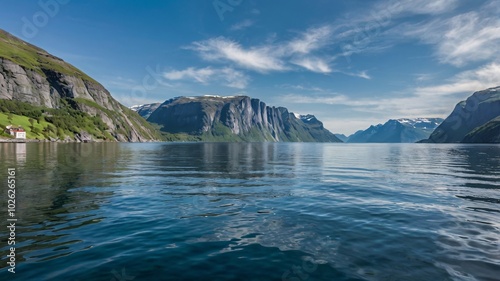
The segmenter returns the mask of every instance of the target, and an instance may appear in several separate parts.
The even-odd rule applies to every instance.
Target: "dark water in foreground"
[[[0,280],[302,280],[500,280],[500,146],[474,145],[431,145],[423,144],[393,145],[303,144],[254,143],[250,144],[200,143],[132,144],[30,144],[0,144],[0,172],[2,199],[0,203],[0,245],[2,253]],[[10,166],[17,168],[16,274],[7,273],[7,170]]]

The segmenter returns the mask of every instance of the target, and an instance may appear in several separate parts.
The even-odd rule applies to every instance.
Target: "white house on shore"
[[[13,136],[17,139],[26,139],[26,132],[21,126],[15,127],[11,126],[13,125],[8,125],[6,128],[8,133]]]

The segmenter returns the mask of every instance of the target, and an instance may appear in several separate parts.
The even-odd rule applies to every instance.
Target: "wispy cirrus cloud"
[[[275,55],[272,46],[262,46],[247,48],[245,48],[235,41],[222,37],[207,39],[206,41],[195,42],[187,48],[198,52],[202,59],[213,62],[231,62],[241,67],[261,72],[274,71],[281,71],[286,69],[284,63],[279,56]]]
[[[255,22],[253,20],[247,19],[245,20],[244,20],[231,26],[229,30],[232,31],[238,31],[243,30],[250,27],[254,25]]]
[[[297,90],[311,92],[325,92],[328,90],[315,86],[306,85],[296,84],[297,85],[289,84],[283,84],[281,85],[277,85],[278,88],[287,89]]]
[[[399,17],[404,16],[409,14],[424,15],[437,15],[445,13],[452,11],[460,4],[460,0],[422,0],[418,1],[410,0],[389,0],[380,2],[373,7],[372,13],[384,13],[390,11],[393,17]]]
[[[210,82],[214,82],[221,83],[226,86],[239,89],[243,89],[247,87],[250,79],[248,76],[241,72],[228,67],[224,68],[210,68],[212,67],[198,68],[190,67],[183,70],[174,70],[166,72],[163,75],[166,79],[171,80],[183,80],[194,81],[203,84],[209,84]]]
[[[244,69],[261,73],[284,72],[303,70],[319,74],[340,73],[369,80],[373,78],[365,71],[343,71],[336,61],[339,57],[349,57],[354,54],[363,53],[383,52],[399,43],[402,39],[395,39],[391,31],[396,30],[398,25],[404,26],[403,34],[422,38],[433,42],[434,37],[424,38],[424,34],[430,34],[425,30],[425,26],[420,26],[424,32],[415,28],[419,25],[412,26],[403,24],[400,19],[417,15],[422,15],[432,17],[438,15],[446,17],[460,5],[459,0],[424,0],[420,1],[404,0],[383,0],[369,6],[372,6],[359,14],[348,14],[345,19],[340,19],[318,26],[305,29],[288,40],[266,42],[261,44],[248,46],[236,40],[221,36],[193,42],[185,48],[194,51],[204,60],[212,63],[225,64],[233,68]],[[230,27],[232,31],[242,30],[254,25],[254,20],[246,19]],[[493,34],[491,29],[488,34]]]
[[[285,52],[288,52],[292,54],[302,54],[306,55],[325,46],[329,44],[332,39],[332,35],[333,31],[331,26],[327,25],[315,28],[310,28],[301,34],[301,36],[292,40],[282,48],[285,48]]]
[[[443,83],[426,87],[420,87],[404,90],[409,93],[394,97],[352,98],[347,94],[333,93],[328,94],[311,92],[298,94],[292,93],[282,95],[281,98],[292,103],[305,104],[321,104],[340,105],[352,107],[355,111],[384,115],[390,112],[391,118],[410,117],[442,117],[450,112],[459,99],[463,99],[478,90],[494,87],[500,85],[500,63],[495,62],[481,66],[473,70],[464,71],[457,74]]]
[[[386,0],[377,2],[367,9],[356,13],[350,13],[346,14],[344,19],[341,19],[332,24],[332,29],[336,31],[336,44],[340,47],[340,51],[335,57],[346,57],[349,62],[349,57],[355,54],[366,53],[372,53],[384,51],[394,46],[401,40],[399,34],[393,33],[388,33],[387,30],[394,29],[399,26],[404,22],[403,18],[416,15],[431,16],[446,14],[454,10],[461,3],[457,0],[423,0],[419,1],[405,0]]]
[[[472,70],[463,71],[457,74],[443,84],[416,88],[415,91],[416,95],[423,98],[431,96],[437,96],[451,95],[459,93],[470,93],[475,91],[500,85],[500,62],[494,62],[482,66]]]
[[[495,59],[500,58],[498,47],[500,44],[500,19],[494,9],[492,9],[493,2],[490,2],[478,11],[474,11],[456,15],[448,18],[441,18],[425,23],[401,27],[398,31],[402,31],[406,36],[419,38],[423,42],[434,46],[435,54],[440,62],[449,64],[460,67],[470,63]]]
[[[277,43],[269,43],[256,46],[246,47],[235,41],[224,37],[211,38],[203,41],[194,42],[186,48],[197,52],[201,58],[207,61],[223,63],[226,62],[232,63],[239,67],[263,73],[274,71],[285,71],[294,70],[294,66],[299,66],[309,71],[321,73],[327,73],[332,72],[328,58],[317,54],[312,54],[316,51],[328,45],[333,33],[328,25],[316,28],[311,28],[307,30],[291,40]]]
[[[303,58],[295,59],[290,62],[294,64],[302,67],[310,71],[320,73],[328,73],[332,72],[332,70],[327,62],[323,59],[318,58],[314,57],[305,57]]]
[[[362,78],[367,80],[371,80],[372,78],[365,69],[364,71],[354,72],[342,72],[342,73],[350,76]]]
[[[175,80],[192,79],[200,83],[207,83],[210,77],[214,75],[216,71],[213,69],[209,67],[203,68],[195,68],[191,67],[183,70],[174,70],[164,73],[164,77],[169,80]]]

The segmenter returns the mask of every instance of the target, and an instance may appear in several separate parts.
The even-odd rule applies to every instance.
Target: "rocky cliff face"
[[[475,129],[465,136],[462,142],[465,143],[500,143],[500,117],[498,117]]]
[[[342,142],[323,127],[322,123],[312,115],[304,116],[299,118],[285,108],[281,107],[269,107],[262,101],[245,96],[222,97],[216,96],[205,96],[203,97],[180,97],[169,100],[160,105],[156,110],[151,113],[147,120],[153,123],[159,124],[164,132],[173,133],[182,133],[197,136],[204,140],[249,141],[273,141],[284,142],[289,141],[316,142]]]
[[[458,103],[453,111],[437,129],[433,133],[426,142],[441,143],[449,143],[468,142],[485,143],[498,142],[499,128],[497,119],[500,115],[500,87],[480,91],[475,93],[465,101]]]
[[[380,124],[375,126],[371,126],[367,129],[363,131],[359,131],[348,137],[347,142],[356,143],[413,143],[429,137],[434,130],[443,120],[439,118],[418,118],[414,119],[400,119],[390,120],[384,124]]]
[[[63,99],[70,99],[74,107],[92,116],[100,117],[107,126],[110,134],[118,141],[145,141],[157,139],[158,135],[151,126],[142,120],[139,115],[117,102],[103,86],[76,68],[60,59],[49,54],[45,51],[15,37],[4,31],[0,30],[0,99],[14,100],[48,108],[59,108]]]

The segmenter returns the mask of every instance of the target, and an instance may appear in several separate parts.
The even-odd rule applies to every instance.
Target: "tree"
[[[59,139],[63,140],[65,136],[65,135],[62,129],[60,128],[58,128],[57,131],[57,135]]]
[[[8,115],[8,119],[10,123],[12,123],[13,115],[14,114],[10,113]]]
[[[41,131],[37,128],[33,128],[31,131],[32,133],[37,135],[41,133]]]
[[[31,128],[35,128],[32,126],[34,126],[34,122],[35,120],[31,118],[29,118],[28,121],[30,122],[31,126]]]

